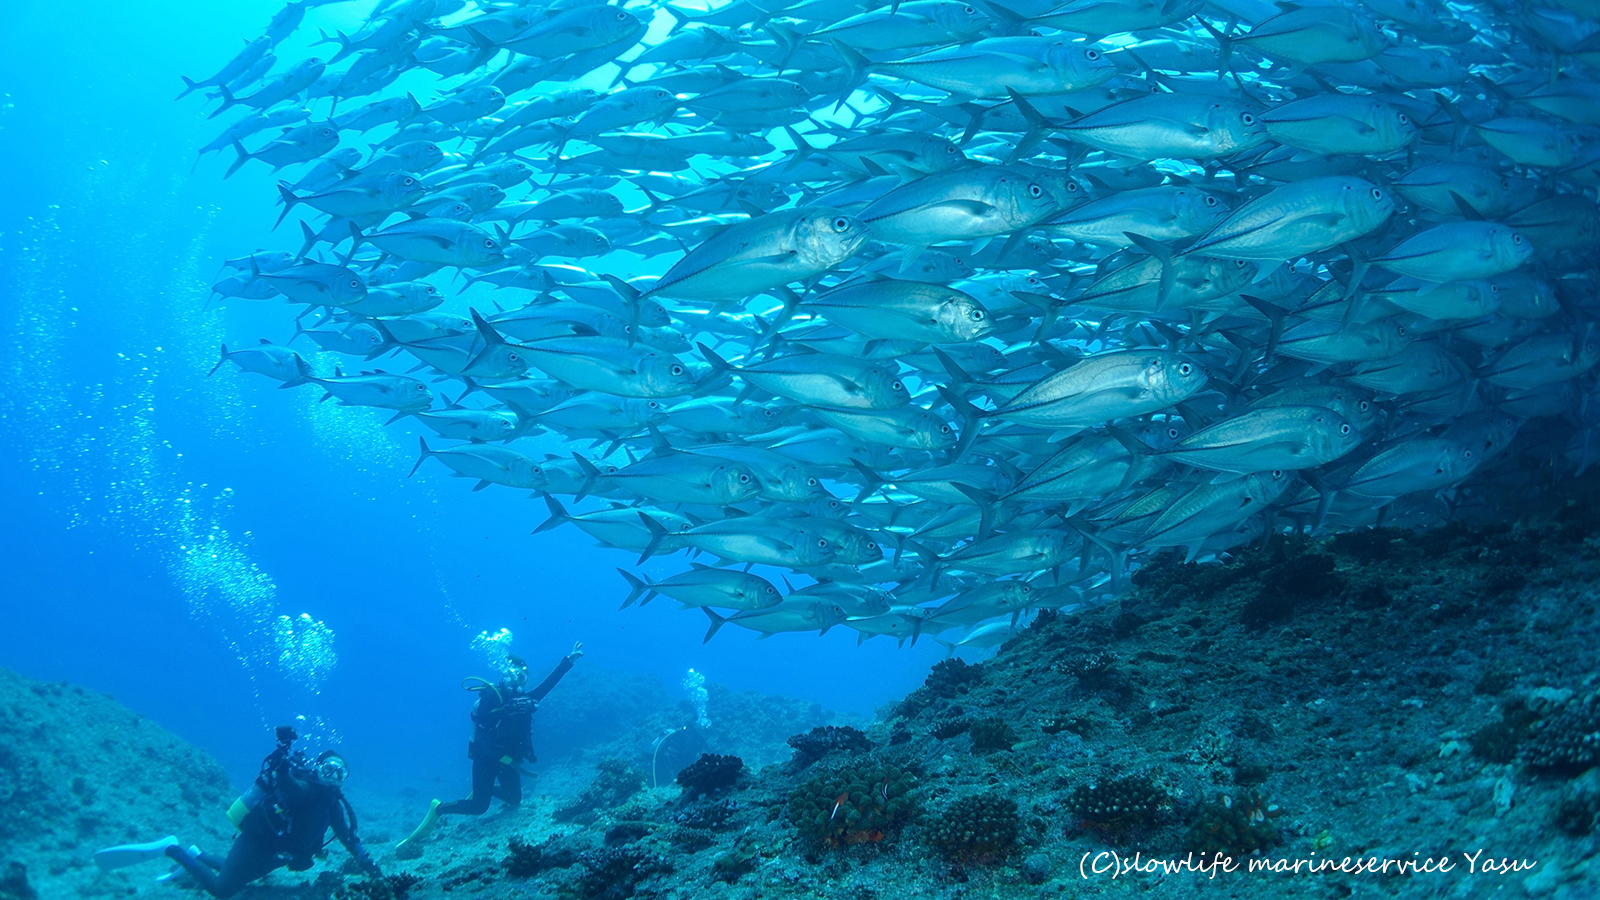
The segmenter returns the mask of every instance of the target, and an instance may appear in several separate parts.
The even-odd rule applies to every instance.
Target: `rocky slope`
[[[224,814],[236,795],[220,765],[207,754],[105,696],[73,685],[34,681],[0,668],[0,897],[4,900],[64,900],[86,896],[137,896],[156,892],[169,897],[171,888],[153,883],[155,871],[144,867],[119,873],[100,873],[90,857],[93,848],[172,835],[207,846],[226,846],[234,831]]]

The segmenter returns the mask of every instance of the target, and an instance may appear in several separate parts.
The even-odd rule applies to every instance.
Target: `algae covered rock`
[[[864,761],[819,774],[792,792],[788,806],[788,819],[808,842],[831,847],[893,840],[917,813],[917,805],[911,793],[916,783],[915,777],[904,769],[886,764]]]

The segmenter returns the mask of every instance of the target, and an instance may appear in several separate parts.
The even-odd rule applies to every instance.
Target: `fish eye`
[[[1255,124],[1256,120],[1255,116],[1250,113],[1246,112],[1241,114],[1241,120],[1245,126],[1252,126]]]
[[[652,400],[647,403],[647,408],[654,409],[660,409],[661,407],[660,403]]]
[[[1512,238],[1514,244],[1520,245],[1523,241],[1523,237],[1518,233],[1513,233]]]
[[[1086,51],[1086,58],[1091,62],[1100,60],[1100,54],[1097,50],[1091,49]]]
[[[1177,438],[1179,435],[1179,429],[1173,427],[1168,429],[1168,436],[1171,438]]]
[[[1066,191],[1070,194],[1078,192],[1081,189],[1077,183],[1068,181],[1066,185]]]
[[[894,391],[901,391],[905,389],[903,383],[899,381],[892,382],[891,389]]]
[[[1349,435],[1351,431],[1351,427],[1347,424],[1343,424],[1340,428],[1341,435]]]
[[[619,11],[616,16],[618,21],[624,21],[629,17],[625,12]]]
[[[807,486],[815,486],[818,484],[817,480],[813,477],[807,479]]]
[[[521,361],[521,359],[519,355],[513,352],[513,353],[508,354],[508,360],[513,363],[517,363]]]
[[[826,549],[828,545],[824,539],[817,539],[817,546],[821,549]]]
[[[968,15],[975,15],[976,11],[973,7],[969,6],[964,6],[964,13]]]
[[[361,286],[359,280],[352,279],[350,283],[350,288],[357,288]]]
[[[1206,195],[1205,200],[1206,205],[1215,207],[1219,202],[1216,197],[1210,195]]]
[[[1364,412],[1368,411],[1370,407],[1369,401],[1362,400],[1358,402],[1358,409]]]
[[[847,217],[841,216],[833,220],[832,226],[836,232],[843,232],[849,230],[850,225],[850,221]]]
[[[1406,336],[1408,330],[1403,326],[1397,326],[1397,331],[1398,335],[1402,337]]]
[[[1030,196],[1036,199],[1042,197],[1043,193],[1043,189],[1037,184],[1031,184],[1029,187],[1029,192]]]
[[[1186,362],[1179,365],[1178,370],[1180,375],[1186,376],[1192,373],[1193,369],[1192,364]]]
[[[742,473],[738,475],[738,479],[739,483],[744,484],[750,482],[750,476]]]
[[[1469,449],[1463,451],[1464,459],[1471,459],[1473,455],[1472,451]]]
[[[1408,116],[1404,113],[1398,113],[1398,119],[1401,125],[1406,125],[1410,124],[1410,120]]]
[[[1282,470],[1273,470],[1270,475],[1274,478],[1280,478],[1284,475]]]
[[[940,432],[943,434],[948,434],[952,432],[948,424],[942,424],[940,427]]]
[[[681,376],[684,372],[684,367],[675,363],[671,368],[671,374],[674,376]]]
[[[972,317],[976,320],[981,320],[984,318],[984,314],[982,310],[973,310]]]
[[[495,247],[495,242],[491,239],[484,239],[484,246],[491,249]]]
[[[1383,195],[1381,190],[1377,188],[1373,188],[1371,192],[1371,196],[1376,200],[1383,200]]]

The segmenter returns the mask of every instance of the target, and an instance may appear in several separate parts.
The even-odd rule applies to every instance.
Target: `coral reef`
[[[1078,827],[1096,832],[1111,841],[1120,841],[1149,831],[1172,809],[1172,798],[1150,775],[1138,774],[1110,778],[1079,786],[1066,797],[1065,807],[1077,820]]]
[[[18,861],[6,862],[4,874],[0,876],[0,900],[37,900],[38,894],[31,884],[28,878],[26,867]]]
[[[935,663],[926,679],[924,685],[934,696],[947,699],[966,692],[983,680],[982,666],[970,665],[957,657]]]
[[[868,761],[848,765],[815,776],[792,793],[788,803],[788,818],[806,841],[831,847],[893,840],[917,812],[917,804],[911,793],[916,783],[915,776],[897,767]]]
[[[994,863],[1014,850],[1020,830],[1020,819],[1016,801],[1010,797],[993,794],[966,796],[955,800],[938,813],[926,827],[924,840],[947,859],[963,862]]]
[[[744,762],[737,756],[706,753],[693,763],[679,772],[675,779],[683,790],[683,797],[686,801],[732,788],[738,781],[744,770]]]
[[[972,722],[968,730],[973,743],[973,749],[977,752],[986,753],[1009,749],[1019,740],[1019,736],[1003,718],[992,716]]]
[[[1239,858],[1259,853],[1277,844],[1281,838],[1274,820],[1280,812],[1258,792],[1246,791],[1237,798],[1225,795],[1214,801],[1202,804],[1194,815],[1195,820],[1186,837],[1185,844],[1189,849],[1207,856],[1218,854]]]
[[[641,882],[674,871],[673,865],[665,858],[640,847],[630,845],[586,852],[580,855],[579,863],[585,871],[569,885],[571,895],[582,900],[624,900],[634,896]]]
[[[819,760],[831,753],[843,753],[850,754],[871,751],[875,745],[861,730],[848,726],[830,726],[813,727],[808,733],[793,735],[787,739],[787,744],[796,751],[798,759],[807,762]]]
[[[645,786],[645,775],[622,759],[608,757],[597,764],[595,777],[579,796],[569,803],[557,809],[554,814],[555,821],[576,821],[586,818],[593,820],[595,812],[617,808]]]
[[[411,873],[398,873],[392,875],[343,884],[334,893],[335,900],[405,900],[412,889],[422,883],[423,879]]]
[[[1569,701],[1562,708],[1533,726],[1520,750],[1528,766],[1533,769],[1562,774],[1577,774],[1600,764],[1600,692],[1593,692],[1582,698]]]

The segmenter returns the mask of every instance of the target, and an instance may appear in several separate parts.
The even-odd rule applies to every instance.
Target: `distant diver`
[[[328,842],[325,835],[329,829],[371,878],[382,878],[382,873],[356,834],[356,815],[341,790],[349,771],[344,758],[334,750],[323,751],[314,761],[290,747],[298,736],[292,726],[277,727],[277,747],[264,760],[252,789],[235,802],[226,814],[240,832],[226,858],[183,846],[174,835],[145,844],[122,845],[97,851],[94,858],[100,868],[107,871],[166,856],[177,863],[214,897],[226,898],[282,866],[297,872],[310,869]]]
[[[468,746],[468,755],[472,762],[472,785],[469,797],[447,803],[434,798],[425,817],[415,830],[397,845],[397,852],[403,859],[420,853],[419,843],[435,829],[441,815],[480,815],[488,810],[492,798],[499,797],[509,808],[516,809],[522,800],[521,762],[536,762],[532,744],[532,719],[538,703],[555,687],[583,653],[581,640],[542,682],[530,690],[525,690],[529,675],[528,664],[517,656],[508,657],[508,670],[497,684],[475,677],[465,679],[462,686],[479,694],[471,715],[475,734]]]

